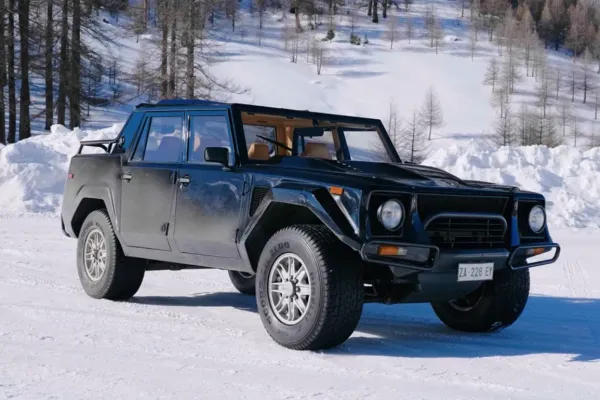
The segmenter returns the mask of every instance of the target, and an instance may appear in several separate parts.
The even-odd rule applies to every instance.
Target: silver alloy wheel
[[[301,258],[292,253],[285,253],[276,259],[271,268],[268,281],[268,292],[270,305],[274,313],[278,320],[287,325],[294,325],[300,322],[306,314],[310,303],[311,293],[311,283],[307,268]]]
[[[99,281],[102,277],[106,269],[106,259],[107,255],[105,238],[101,230],[96,227],[89,232],[85,241],[84,252],[84,264],[87,276],[93,282]]]

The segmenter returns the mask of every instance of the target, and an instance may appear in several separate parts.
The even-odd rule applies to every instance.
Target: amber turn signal
[[[542,254],[546,251],[545,250],[544,248],[531,248],[526,251],[526,255],[529,256],[534,256]]]
[[[341,196],[343,193],[343,188],[341,187],[331,186],[333,187],[329,187],[329,190],[332,195],[336,195]]]
[[[407,254],[407,248],[403,247],[388,245],[382,245],[378,247],[378,255],[383,256],[403,256]]]

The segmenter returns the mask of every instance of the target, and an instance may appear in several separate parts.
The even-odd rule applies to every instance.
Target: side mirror
[[[222,164],[224,167],[229,168],[229,149],[222,147],[206,147],[204,154],[205,161],[210,162],[214,162]]]

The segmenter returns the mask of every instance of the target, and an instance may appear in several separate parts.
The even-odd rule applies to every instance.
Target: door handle
[[[191,181],[191,179],[188,175],[180,177],[177,179],[177,183],[181,185],[182,186],[188,185]]]
[[[126,172],[121,175],[122,180],[129,181],[133,178],[133,175],[130,173]]]

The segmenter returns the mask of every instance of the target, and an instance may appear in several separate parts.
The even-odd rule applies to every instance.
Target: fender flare
[[[248,221],[239,238],[239,251],[246,263],[251,264],[249,255],[246,249],[246,243],[255,230],[259,229],[263,221],[268,215],[267,211],[272,204],[285,204],[304,207],[314,214],[339,240],[360,253],[361,244],[351,225],[327,189],[321,186],[303,185],[291,183],[283,183],[271,188],[264,197],[253,215]]]
[[[95,186],[83,185],[74,197],[72,211],[71,215],[64,215],[65,223],[65,228],[71,236],[76,237],[76,235],[72,226],[74,217],[84,199],[89,199],[102,200],[106,206],[106,209],[108,213],[119,241],[121,241],[118,215],[115,204],[116,204],[114,196],[110,188],[103,186]]]

